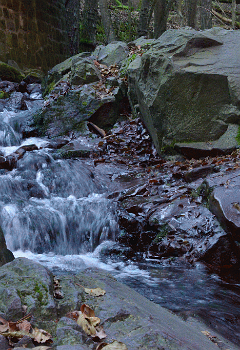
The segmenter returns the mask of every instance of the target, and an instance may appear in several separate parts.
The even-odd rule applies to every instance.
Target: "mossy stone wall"
[[[58,63],[64,60],[70,53],[68,31],[66,21],[66,17],[65,0],[0,0],[0,60],[7,62],[14,59],[21,68],[25,67],[30,68],[40,68],[43,70],[47,70]]]

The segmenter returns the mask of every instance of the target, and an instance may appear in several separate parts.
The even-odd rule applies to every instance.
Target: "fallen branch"
[[[212,14],[223,22],[228,25],[232,25],[232,20],[228,18],[223,16],[216,11],[214,10],[212,10]],[[235,28],[240,29],[240,24],[239,22],[235,22]]]

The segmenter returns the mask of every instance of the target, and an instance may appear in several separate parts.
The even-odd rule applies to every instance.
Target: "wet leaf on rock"
[[[93,288],[95,289],[86,288],[83,286],[77,283],[76,284],[84,289],[85,293],[89,294],[93,296],[102,296],[106,294],[106,291],[100,288]]]
[[[27,336],[39,343],[52,342],[51,335],[51,334],[42,329],[32,328],[31,323],[25,319],[31,317],[31,315],[27,315],[22,319],[16,322],[13,322],[9,321],[9,322],[2,318],[0,318],[0,322],[4,323],[2,324],[4,325],[0,325],[0,332],[3,336],[7,337],[18,338],[22,338],[25,336]]]
[[[95,349],[98,350],[128,350],[127,346],[124,343],[116,341],[113,341],[113,342],[109,344],[105,343],[103,343],[99,344],[97,348]]]
[[[34,328],[31,334],[34,338],[35,341],[39,343],[44,343],[48,341],[51,341],[51,334],[44,330],[36,328]]]
[[[95,326],[100,323],[100,319],[96,317],[87,317],[82,313],[80,313],[80,314],[77,321],[78,325],[80,325],[84,332],[89,335],[95,337],[96,335],[96,331]]]

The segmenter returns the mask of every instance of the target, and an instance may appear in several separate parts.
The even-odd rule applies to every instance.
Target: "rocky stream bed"
[[[80,54],[53,68],[48,75],[47,95],[43,100],[40,79],[30,75],[20,82],[0,81],[1,96],[0,103],[0,142],[1,146],[0,169],[1,260],[0,277],[0,315],[4,320],[17,322],[30,313],[32,325],[50,331],[54,340],[39,347],[35,338],[28,335],[19,341],[18,337],[0,337],[1,349],[33,347],[43,350],[50,347],[62,350],[100,349],[105,347],[84,333],[75,320],[65,316],[70,312],[80,310],[82,304],[89,304],[101,320],[109,343],[114,339],[125,344],[121,349],[225,349],[237,349],[240,344],[239,304],[240,222],[240,153],[236,142],[223,150],[208,148],[196,158],[187,158],[177,152],[179,148],[167,147],[164,154],[158,154],[150,136],[140,118],[132,115],[126,81],[118,67],[125,60],[129,60],[129,50],[140,58],[144,53],[138,44],[133,48],[117,42],[106,55],[104,46],[92,56],[88,53]],[[86,294],[80,284],[87,288],[103,288],[107,293],[97,298]],[[164,306],[179,314],[180,318],[151,301]],[[185,149],[196,151],[196,145],[184,144]],[[119,282],[125,282],[136,291]],[[30,255],[34,261],[26,259]]]

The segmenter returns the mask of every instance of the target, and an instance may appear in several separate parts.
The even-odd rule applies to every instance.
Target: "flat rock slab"
[[[36,278],[38,288],[43,283],[47,284],[44,298],[52,301],[52,311],[48,315],[48,322],[44,325],[48,325],[52,328],[44,328],[53,334],[54,340],[53,348],[60,350],[74,350],[95,349],[97,344],[88,336],[82,330],[73,320],[64,317],[68,311],[79,310],[81,305],[85,303],[94,309],[96,316],[100,318],[107,337],[104,342],[111,343],[113,339],[124,343],[129,350],[190,350],[216,350],[216,346],[202,331],[208,328],[197,322],[187,323],[172,313],[146,299],[135,291],[119,282],[113,277],[104,271],[96,269],[88,269],[77,275],[61,274],[60,279],[60,285],[64,296],[63,300],[53,299],[53,283],[50,272],[39,264],[24,258],[18,258],[0,269],[2,277],[0,281],[1,292],[0,297],[0,314],[5,314],[2,309],[4,301],[7,309],[12,305],[16,305],[11,298],[3,298],[4,288],[10,291],[14,289],[19,307],[26,304],[27,299],[31,299],[30,308],[40,298],[35,283]],[[44,316],[48,308],[45,302],[36,308],[32,308],[33,322],[40,322],[42,310]],[[87,288],[100,287],[106,291],[105,296],[94,297],[84,292],[83,288],[77,285],[77,283]],[[233,350],[238,348],[226,342],[228,349]],[[10,310],[9,319],[14,319],[14,310]],[[17,290],[24,292],[27,287],[27,292],[17,294]],[[56,315],[60,320],[56,323]],[[17,315],[18,319],[23,315]],[[8,282],[6,287],[6,277]],[[55,331],[53,325],[55,323]]]
[[[99,317],[107,335],[106,342],[111,342],[112,339],[125,343],[129,350],[145,349],[158,350],[176,349],[177,350],[186,349],[196,350],[201,349],[216,350],[216,345],[209,340],[206,336],[201,333],[200,327],[187,324],[187,323],[170,312],[148,300],[133,290],[117,281],[111,276],[100,270],[92,270],[88,269],[82,274],[77,276],[81,284],[89,288],[100,287],[107,291],[104,296],[98,298],[94,298],[86,294],[85,303],[93,307],[95,314]]]
[[[217,187],[213,192],[210,198],[210,206],[211,210],[217,217],[220,222],[224,227],[227,231],[235,235],[237,240],[240,241],[240,185],[232,187]]]

